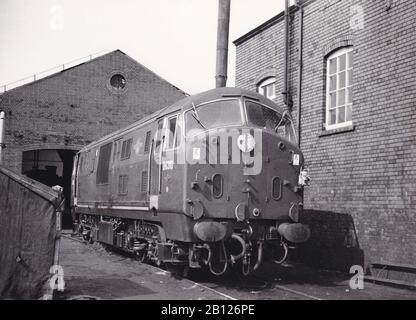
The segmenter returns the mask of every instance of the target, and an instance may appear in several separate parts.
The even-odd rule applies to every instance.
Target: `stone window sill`
[[[353,125],[349,126],[348,126],[340,128],[329,130],[325,130],[318,136],[321,137],[325,137],[340,134],[344,133],[351,132],[355,131],[355,126]]]

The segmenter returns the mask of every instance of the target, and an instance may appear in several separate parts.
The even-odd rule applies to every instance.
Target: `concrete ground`
[[[178,300],[226,300],[230,299],[247,300],[298,300],[323,299],[338,300],[342,299],[351,300],[372,300],[376,299],[391,300],[401,299],[416,300],[416,291],[388,287],[365,282],[365,290],[351,290],[346,276],[334,272],[318,271],[299,266],[288,268],[266,266],[257,274],[249,278],[240,278],[232,275],[220,278],[215,278],[199,273],[193,273],[186,279],[180,279],[163,270],[136,261],[127,255],[109,251],[99,244],[85,244],[76,237],[72,239],[69,233],[65,233],[61,241],[60,264],[63,268],[66,287],[64,293],[55,293],[55,299],[98,299],[163,300],[167,299]]]
[[[61,240],[60,263],[64,270],[65,289],[64,293],[56,292],[55,296],[57,300],[67,299],[78,300],[98,299],[161,300],[167,299],[180,300],[209,300],[214,299],[218,300],[227,299],[227,297],[186,279],[177,280],[167,272],[146,264],[142,264],[127,256],[107,251],[104,247],[97,243],[91,244],[86,244],[76,238],[69,239],[70,235],[66,234]]]

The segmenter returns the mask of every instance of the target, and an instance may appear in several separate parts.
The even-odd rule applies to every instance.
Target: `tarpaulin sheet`
[[[37,299],[42,296],[43,288],[50,276],[49,271],[54,262],[55,240],[57,235],[56,224],[56,210],[61,203],[62,199],[59,193],[50,188],[28,178],[12,172],[0,166],[0,298],[25,299]]]

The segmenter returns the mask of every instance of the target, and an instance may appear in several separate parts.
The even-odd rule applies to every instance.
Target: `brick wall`
[[[416,260],[416,41],[415,33],[416,27],[416,2],[409,0],[391,1],[392,7],[387,11],[386,1],[330,0],[328,1],[309,1],[304,8],[304,25],[301,124],[301,146],[306,156],[306,166],[311,175],[312,183],[305,193],[305,207],[312,210],[306,218],[314,227],[313,241],[307,245],[309,250],[320,251],[326,243],[329,261],[333,261],[340,250],[332,250],[348,242],[351,232],[343,227],[345,221],[350,221],[357,236],[356,243],[343,246],[356,246],[363,250],[366,263],[382,261],[413,264]],[[283,36],[284,24],[283,17],[277,17],[267,28],[237,41],[236,85],[253,91],[262,74],[275,69],[278,80],[276,102],[281,103],[284,40]],[[354,46],[354,67],[353,130],[342,132],[326,132],[323,125],[325,117],[326,56],[335,50],[347,45]],[[293,8],[291,26],[290,86],[294,101],[293,114],[296,119],[298,75],[299,66],[297,52],[298,45],[299,11]],[[363,28],[356,28],[354,7],[364,12]]]
[[[71,149],[78,150],[90,142],[111,132],[127,125],[157,110],[173,103],[185,97],[185,93],[178,89],[123,53],[117,50],[86,63],[71,68],[57,74],[17,88],[0,95],[0,110],[6,111],[6,145],[4,162],[7,167],[17,172],[21,172],[22,152],[27,150],[42,149]],[[115,73],[122,73],[128,82],[122,94],[110,89],[109,80]]]

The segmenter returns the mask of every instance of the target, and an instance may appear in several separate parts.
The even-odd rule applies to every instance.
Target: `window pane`
[[[346,102],[348,103],[352,103],[353,95],[353,90],[354,89],[350,88],[348,89],[347,90],[347,95]]]
[[[353,85],[353,69],[352,69],[347,72],[348,74],[348,84],[346,85],[351,86]]]
[[[176,118],[169,119],[169,141],[168,148],[172,148],[175,147],[174,142],[175,135],[176,131],[176,122],[177,118],[175,117]]]
[[[337,60],[338,59],[334,58],[330,60],[330,73],[331,75],[337,72]]]
[[[339,69],[340,67],[339,71],[344,71],[346,68],[346,55],[344,54],[340,56],[339,59]]]
[[[267,94],[266,96],[270,98],[270,97],[274,97],[275,95],[275,84],[271,84],[266,87],[267,89]]]
[[[338,116],[337,123],[344,123],[345,121],[345,106],[343,107],[338,108]]]
[[[348,68],[353,68],[354,61],[353,57],[353,53],[352,51],[348,53]]]
[[[329,125],[333,125],[336,124],[336,109],[332,109],[334,110],[330,110],[329,113]]]
[[[208,129],[234,125],[241,125],[242,121],[240,109],[240,105],[238,100],[224,100],[222,101],[218,101],[203,105],[196,108],[197,112],[195,113],[192,108],[186,112],[186,130],[187,134],[192,130],[208,130]]]
[[[346,120],[347,122],[351,122],[352,120],[352,105],[348,105],[346,108]]]
[[[346,72],[343,72],[339,74],[339,87],[340,89],[345,88],[346,84]]]
[[[331,93],[330,96],[330,108],[332,108],[336,107],[337,103],[336,105],[336,93],[334,92],[335,93]]]
[[[281,121],[281,115],[273,109],[267,107],[250,101],[246,101],[246,107],[249,123],[259,127],[266,128],[274,130]]]
[[[330,78],[330,86],[329,90],[332,91],[336,90],[336,83],[337,79],[336,75],[332,76]]]
[[[339,91],[338,92],[338,106],[342,106],[346,104],[345,103],[346,90],[341,90]]]

